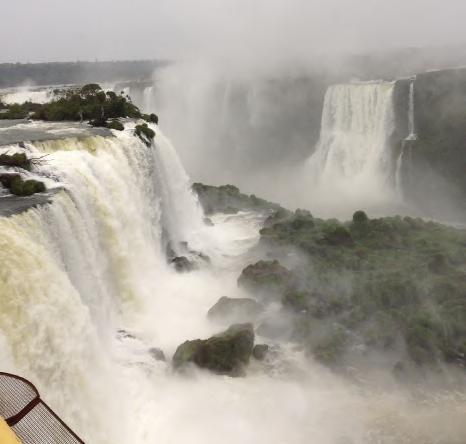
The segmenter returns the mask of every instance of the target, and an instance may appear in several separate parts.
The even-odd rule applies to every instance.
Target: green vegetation
[[[281,266],[279,262],[276,260],[274,261],[260,261],[245,268],[238,279],[238,285],[263,297],[263,298],[267,298],[279,293],[283,292],[292,285],[293,277],[289,270]]]
[[[13,194],[19,196],[30,196],[36,193],[45,192],[46,190],[44,183],[36,180],[23,180],[19,174],[0,174],[0,183],[6,188]]]
[[[336,220],[324,220],[312,217],[310,213],[299,210],[293,214],[283,214],[261,230],[261,247],[266,247],[272,252],[300,251],[307,259],[300,269],[288,271],[276,261],[261,261],[244,269],[238,282],[258,297],[278,290],[284,308],[295,314],[294,338],[306,346],[313,356],[329,365],[338,365],[377,352],[390,350],[401,364],[435,367],[440,361],[462,366],[466,365],[466,231],[452,228],[419,219],[395,217],[369,219],[362,210],[355,213],[351,222],[343,223]]]
[[[254,332],[252,324],[235,324],[224,332],[205,340],[198,339],[191,341],[187,341],[178,347],[173,358],[173,365],[176,370],[185,367],[188,363],[193,363],[201,368],[207,369],[218,374],[223,374],[231,376],[237,376],[241,375],[243,368],[249,361],[253,351],[254,341]]]
[[[15,153],[11,155],[7,154],[0,154],[0,165],[8,167],[17,167],[22,168],[26,170],[31,170],[31,162],[28,158],[25,153]]]
[[[150,147],[155,136],[156,135],[154,131],[145,123],[138,125],[135,128],[135,135],[139,137],[144,144],[149,147]]]
[[[219,299],[215,305],[210,308],[207,314],[208,318],[212,320],[223,321],[227,321],[231,323],[244,322],[253,322],[264,310],[263,306],[254,300],[247,298],[231,298],[224,296]]]
[[[232,185],[214,186],[207,185],[200,183],[194,183],[192,187],[193,191],[198,195],[201,204],[206,214],[212,214],[217,212],[234,213],[243,210],[286,211],[278,205],[259,198],[254,195],[250,195],[242,194],[238,188]]]
[[[125,130],[123,124],[119,121],[115,119],[114,119],[107,123],[106,127],[110,129],[121,131]]]
[[[70,90],[66,92],[64,96],[55,101],[42,105],[32,116],[33,119],[49,121],[79,121],[86,120],[106,122],[106,119],[113,119],[121,117],[140,118],[141,114],[138,108],[134,105],[123,95],[118,95],[110,91],[105,93],[96,83],[83,86],[80,90]]]
[[[3,111],[0,115],[0,119],[23,119],[28,118],[47,121],[88,121],[92,126],[101,127],[122,131],[124,126],[117,118],[125,118],[142,119],[152,123],[158,123],[158,117],[154,114],[142,114],[136,106],[131,102],[130,98],[122,94],[118,95],[112,91],[104,92],[98,84],[88,84],[80,88],[57,91],[57,99],[45,104],[37,104],[29,102],[22,104],[0,105]],[[140,137],[144,137],[145,142],[154,138],[155,134],[145,123],[136,127],[136,134]]]

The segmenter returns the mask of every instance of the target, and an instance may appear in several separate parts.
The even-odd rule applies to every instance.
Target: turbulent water
[[[360,207],[375,210],[392,206],[397,202],[397,196],[394,177],[395,167],[392,161],[393,155],[390,139],[395,128],[393,98],[395,82],[374,82],[372,83],[346,84],[331,86],[326,93],[323,112],[320,139],[305,168],[308,177],[307,184],[310,200],[309,205],[329,214],[342,213],[348,210]]]
[[[155,145],[148,149],[129,129],[112,137],[93,137],[26,143],[25,148],[7,147],[3,149],[24,149],[34,156],[48,155],[38,172],[50,187],[59,188],[51,203],[8,218],[0,218],[0,359],[2,370],[16,372],[36,382],[44,397],[87,442],[95,444],[209,443],[370,444],[459,444],[465,442],[464,399],[450,394],[428,397],[420,404],[392,386],[390,392],[372,389],[367,394],[359,382],[351,384],[304,358],[291,344],[281,343],[281,358],[267,367],[252,363],[245,378],[228,378],[200,372],[182,376],[173,373],[168,363],[153,360],[148,350],[152,347],[161,347],[169,359],[178,345],[187,339],[207,336],[226,327],[206,321],[206,312],[222,295],[243,296],[235,282],[241,269],[250,260],[248,251],[257,241],[262,216],[251,213],[213,216],[214,227],[203,225],[203,213],[189,187],[190,183],[174,149],[158,128]],[[186,241],[190,247],[210,254],[212,263],[192,273],[179,274],[166,264],[165,251],[168,239],[174,246]],[[391,87],[385,84],[373,99],[388,99]],[[378,130],[374,128],[372,138],[377,139]],[[352,128],[357,122],[346,122]]]

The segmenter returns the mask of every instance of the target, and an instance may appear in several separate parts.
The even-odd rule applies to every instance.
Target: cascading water
[[[403,163],[405,156],[405,151],[410,149],[411,142],[416,141],[417,137],[415,122],[415,99],[414,95],[415,89],[415,84],[416,78],[414,77],[411,81],[409,86],[408,109],[408,135],[405,139],[402,144],[400,153],[397,160],[395,177],[396,183],[396,188],[399,195],[402,196],[403,194],[402,173]]]
[[[408,117],[408,128],[409,134],[406,140],[416,140],[417,138],[415,123],[414,93],[415,81],[415,77],[410,84],[409,94]]]
[[[390,149],[390,138],[394,130],[394,111],[393,102],[394,82],[373,82],[369,83],[336,85],[329,88],[325,96],[320,139],[306,166],[306,174],[310,177],[308,186],[311,198],[309,204],[313,208],[320,209],[323,213],[328,206],[340,207],[343,211],[347,206],[349,212],[360,206],[365,208],[385,205],[394,198],[392,155]]]
[[[46,178],[48,187],[60,186],[51,203],[8,218],[0,218],[0,359],[2,370],[20,373],[36,383],[44,398],[90,444],[180,444],[189,443],[261,444],[286,443],[294,444],[381,443],[420,444],[442,442],[460,443],[466,433],[450,424],[463,424],[462,404],[447,397],[421,408],[392,388],[389,394],[363,391],[304,358],[303,353],[286,343],[279,344],[285,362],[267,372],[252,363],[245,378],[228,378],[199,371],[186,375],[173,374],[168,363],[153,360],[149,352],[150,347],[161,347],[169,358],[179,344],[186,340],[209,335],[224,328],[207,320],[206,311],[223,295],[244,296],[235,283],[239,272],[248,261],[247,250],[257,242],[260,221],[255,214],[213,215],[214,227],[202,227],[202,214],[175,151],[157,127],[154,146],[148,148],[128,129],[111,137],[91,137],[24,144],[23,148],[36,157],[49,154],[37,173]],[[225,255],[213,255],[210,265],[191,273],[179,274],[165,263],[163,232],[170,237],[195,242],[200,246],[212,244]]]
[[[143,95],[142,104],[140,108],[144,111],[144,112],[149,113],[155,108],[154,103],[153,105],[154,86],[151,86],[144,88]]]

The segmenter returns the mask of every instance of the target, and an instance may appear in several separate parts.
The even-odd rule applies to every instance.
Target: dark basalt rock
[[[149,349],[148,352],[152,358],[156,361],[166,362],[166,358],[164,353],[162,349],[155,347],[153,347]]]
[[[20,179],[20,175],[16,173],[3,173],[5,174],[0,174],[0,182],[5,188],[10,189],[11,185],[11,184],[13,181],[14,180]]]
[[[190,261],[186,256],[179,256],[170,260],[170,262],[175,268],[178,272],[188,272],[192,271],[197,268],[196,267],[194,263],[195,262]]]
[[[269,350],[269,346],[266,344],[258,344],[254,346],[253,353],[253,357],[258,360],[261,361],[265,359]]]
[[[230,322],[253,322],[264,309],[262,305],[252,299],[246,298],[237,298],[221,297],[215,305],[211,308],[209,310],[207,314],[208,318],[214,320],[222,320]]]
[[[290,271],[284,267],[276,260],[272,261],[260,261],[245,268],[238,279],[238,286],[262,296],[266,294],[276,294],[280,296],[284,291],[292,285],[293,277]]]
[[[124,339],[136,339],[136,336],[133,334],[124,329],[120,329],[118,330],[117,331],[117,338],[121,340]]]
[[[18,175],[11,179],[7,188],[9,188],[10,192],[16,196],[31,196],[37,193],[43,193],[46,189],[44,183],[37,180],[29,179],[31,180],[24,180]],[[8,178],[3,180],[7,182]]]
[[[224,332],[205,340],[198,339],[185,342],[178,347],[173,358],[173,365],[175,369],[180,369],[191,363],[201,368],[209,370],[217,374],[232,376],[239,376],[244,372],[244,367],[248,364],[253,351],[254,341],[254,332],[252,324],[237,324],[232,326]]]
[[[31,170],[31,162],[28,158],[25,153],[16,153],[11,155],[7,154],[0,154],[0,165],[8,167],[17,167],[22,168],[26,170]]]

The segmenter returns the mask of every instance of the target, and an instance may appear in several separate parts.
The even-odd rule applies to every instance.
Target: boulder
[[[254,341],[254,332],[252,324],[234,324],[224,332],[205,340],[198,339],[185,342],[178,347],[173,357],[173,365],[175,369],[180,369],[191,363],[201,368],[209,370],[217,374],[232,376],[240,376],[243,372],[244,366],[248,364],[253,351]]]
[[[10,189],[12,182],[15,180],[21,179],[20,175],[16,173],[3,173],[5,174],[0,174],[0,182],[5,188]]]
[[[220,320],[227,321],[231,323],[244,322],[254,322],[260,314],[264,310],[263,306],[254,300],[249,298],[230,298],[225,296],[220,298],[216,304],[210,308],[207,314],[208,318],[214,320]]]
[[[172,259],[171,259],[170,263],[175,267],[176,271],[181,272],[188,272],[193,270],[196,268],[194,263],[191,261],[185,256],[179,256]]]
[[[264,261],[262,260],[245,268],[238,279],[238,285],[247,290],[262,296],[271,294],[280,295],[293,285],[293,276],[291,272],[280,264],[277,260],[271,261]]]
[[[159,361],[166,362],[166,358],[164,353],[162,349],[155,347],[153,347],[148,350],[149,355],[156,361]]]
[[[266,344],[258,344],[254,346],[253,351],[253,357],[258,360],[260,361],[264,360],[269,350],[269,346]]]

